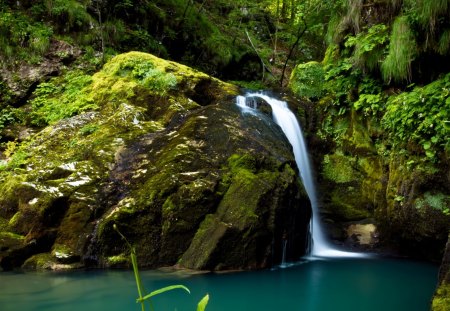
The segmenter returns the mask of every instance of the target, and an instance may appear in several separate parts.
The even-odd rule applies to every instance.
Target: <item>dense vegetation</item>
[[[321,59],[325,47],[323,39],[326,29],[326,22],[335,6],[332,1],[197,1],[187,0],[141,1],[119,0],[112,1],[96,0],[41,0],[37,1],[1,1],[0,6],[0,59],[1,63],[0,96],[0,137],[4,136],[3,141],[14,140],[16,134],[6,133],[2,130],[9,124],[24,124],[38,127],[95,107],[95,104],[79,99],[72,101],[77,94],[77,89],[89,84],[89,76],[111,57],[119,53],[134,50],[149,52],[157,56],[179,61],[220,78],[235,80],[239,84],[251,87],[259,87],[263,84],[270,85],[286,84],[292,67],[299,60]],[[63,102],[56,103],[54,99],[65,92]],[[59,110],[70,101],[70,108],[63,112]]]
[[[449,175],[450,79],[450,0],[235,0],[53,0],[23,1],[2,0],[0,4],[0,148],[2,152],[1,174],[21,169],[28,158],[27,147],[33,134],[48,126],[83,113],[102,110],[102,105],[120,106],[136,100],[145,101],[139,90],[145,89],[161,102],[187,86],[179,83],[186,80],[149,63],[125,62],[118,67],[108,62],[115,55],[133,50],[151,53],[162,58],[177,61],[246,88],[280,88],[295,95],[299,102],[298,116],[309,121],[306,129],[316,160],[319,182],[328,192],[324,200],[339,222],[375,218],[386,237],[406,246],[406,254],[435,259],[442,254],[450,223]],[[81,157],[78,142],[99,131],[99,126],[86,124],[65,147]],[[443,293],[443,310],[447,307]]]

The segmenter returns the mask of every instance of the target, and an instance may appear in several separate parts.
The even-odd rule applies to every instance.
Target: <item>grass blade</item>
[[[197,311],[204,311],[209,301],[209,294],[206,295],[202,298],[198,304],[197,309]]]
[[[164,287],[157,290],[153,291],[149,294],[145,296],[140,299],[137,300],[139,301],[143,301],[148,299],[159,294],[176,289],[182,289],[190,293],[190,290],[186,287],[182,285],[173,285],[165,287]]]

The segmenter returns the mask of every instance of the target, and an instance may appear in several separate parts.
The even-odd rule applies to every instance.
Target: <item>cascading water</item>
[[[245,111],[256,108],[253,104],[248,104],[247,99],[257,97],[262,99],[270,105],[272,109],[273,120],[279,125],[292,146],[297,166],[298,166],[303,184],[311,202],[312,210],[313,214],[312,218],[311,229],[313,242],[311,252],[311,257],[362,257],[364,254],[339,251],[330,245],[326,240],[324,236],[318,209],[318,204],[314,181],[305,141],[299,124],[295,116],[288,107],[285,101],[278,100],[267,95],[258,93],[251,93],[244,96],[238,96],[236,102],[239,107]]]

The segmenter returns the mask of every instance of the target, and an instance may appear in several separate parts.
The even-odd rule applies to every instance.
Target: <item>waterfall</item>
[[[267,95],[259,93],[251,93],[244,96],[238,96],[235,103],[244,110],[242,111],[248,111],[255,108],[254,103],[247,104],[247,98],[257,97],[262,99],[271,106],[274,121],[279,125],[292,146],[297,166],[301,176],[302,181],[311,203],[312,211],[312,219],[311,226],[312,240],[311,257],[359,257],[363,256],[362,254],[342,251],[336,249],[329,244],[324,236],[318,208],[318,202],[315,188],[315,184],[309,159],[305,141],[302,132],[301,128],[295,116],[288,107],[285,101],[278,100]]]
[[[282,259],[280,267],[285,268],[283,267],[287,267],[286,260],[286,256],[287,240],[285,239],[283,239],[282,248]]]

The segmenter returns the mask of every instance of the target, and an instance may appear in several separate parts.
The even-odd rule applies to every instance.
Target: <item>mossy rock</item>
[[[21,268],[25,270],[42,271],[49,271],[47,270],[55,271],[59,271],[72,270],[82,268],[82,264],[80,262],[72,263],[73,264],[61,263],[53,254],[47,253],[41,253],[34,255],[27,259],[23,264]]]
[[[237,88],[183,65],[166,61],[145,53],[131,52],[114,58],[89,79],[89,83],[80,84],[77,102],[90,104],[84,108],[66,107],[74,111],[67,115],[76,115],[60,120],[53,118],[51,124],[16,147],[15,152],[2,169],[2,183],[0,187],[0,215],[4,228],[42,242],[40,247],[31,248],[24,244],[24,251],[17,263],[36,252],[53,251],[55,261],[65,265],[91,256],[89,249],[96,221],[108,208],[108,194],[111,170],[118,172],[116,177],[126,184],[131,176],[136,179],[144,171],[137,167],[141,163],[133,157],[126,159],[134,164],[125,168],[123,157],[128,148],[147,134],[170,133],[166,128],[180,121],[174,117],[237,94]],[[180,148],[176,148],[172,158],[168,157],[166,161],[189,157]],[[49,104],[68,98],[66,93],[56,94],[53,102],[46,99]],[[198,196],[208,196],[214,189],[207,193],[199,192]],[[59,260],[55,254],[65,254]],[[195,149],[190,157],[195,159]],[[163,158],[158,165],[164,165]],[[166,146],[169,151],[173,146]]]
[[[233,223],[233,229],[227,232],[221,243],[222,247],[234,247],[233,240],[243,236],[249,245],[253,243],[264,245],[251,252],[245,248],[235,249],[232,254],[243,254],[241,259],[217,256],[219,246],[215,245],[201,266],[196,264],[195,269],[225,269],[270,266],[268,259],[272,237],[282,239],[278,213],[282,213],[285,221],[289,218],[280,209],[282,205],[286,205],[287,210],[292,209],[295,201],[302,200],[303,206],[293,209],[297,223],[306,228],[308,209],[306,195],[299,196],[300,187],[297,174],[290,164],[294,162],[290,148],[278,127],[262,116],[243,116],[231,101],[197,110],[169,131],[146,137],[132,145],[122,155],[121,170],[130,170],[130,156],[136,160],[132,164],[140,173],[130,177],[135,181],[130,184],[127,196],[120,199],[100,221],[98,235],[99,245],[106,259],[126,251],[125,245],[112,245],[112,241],[117,240],[117,235],[111,228],[115,222],[123,233],[135,241],[135,247],[140,250],[138,258],[141,264],[154,267],[161,263],[175,265],[180,257],[183,266],[193,268],[190,254],[193,246],[206,247],[198,236],[209,219],[207,215],[214,214],[220,222]],[[301,238],[296,236],[292,241],[297,244]],[[299,256],[301,245],[293,256]],[[255,125],[260,134],[255,136]],[[301,230],[303,239],[307,234]],[[259,254],[263,259],[258,262]],[[265,237],[257,239],[255,235]],[[270,214],[271,221],[267,220]]]
[[[42,110],[36,104],[34,113],[55,112],[52,118],[45,119],[50,124],[18,146],[1,173],[4,182],[0,186],[0,225],[7,231],[25,236],[23,243],[17,243],[17,252],[8,252],[3,267],[9,269],[19,266],[38,269],[63,269],[80,266],[127,266],[127,246],[112,228],[115,223],[138,251],[139,265],[151,268],[176,264],[190,247],[207,215],[217,215],[219,220],[234,225],[201,268],[221,269],[269,267],[273,258],[279,261],[280,247],[270,248],[274,239],[279,246],[284,231],[289,231],[293,245],[291,257],[298,258],[303,249],[309,215],[309,202],[300,185],[291,148],[278,126],[265,115],[244,116],[235,104],[236,87],[182,65],[139,52],[130,52],[114,57],[96,74],[84,77],[78,91],[72,89],[79,84],[68,81],[66,90],[39,98]],[[247,240],[229,256],[225,254],[218,256],[220,249],[233,248],[238,237]],[[53,111],[62,108],[57,103],[66,103],[70,113]],[[77,101],[66,101],[72,97],[69,91],[78,93]],[[67,79],[53,79],[51,84],[63,81]],[[33,100],[40,96],[38,91]]]
[[[370,205],[361,194],[359,190],[350,186],[345,189],[341,187],[331,193],[331,202],[326,205],[332,210],[332,213],[336,219],[343,221],[353,221],[368,218],[371,216],[370,209]]]
[[[228,160],[230,172],[225,181],[229,185],[215,213],[207,215],[201,224],[190,245],[179,261],[179,265],[192,269],[199,269],[218,270],[234,268],[244,269],[250,266],[254,268],[262,268],[267,266],[267,254],[271,253],[270,242],[273,236],[281,233],[278,224],[278,219],[288,217],[283,210],[278,210],[276,206],[287,199],[278,191],[282,189],[289,191],[294,185],[295,173],[288,165],[282,170],[271,172],[261,168],[259,161],[255,158],[248,154],[240,155],[234,154]],[[307,218],[304,207],[291,211],[291,226],[285,225],[283,234],[289,237],[293,245],[297,244],[300,248],[303,242],[294,232],[296,221],[304,222]],[[298,258],[301,252],[293,252],[287,254],[291,258]],[[218,258],[225,258],[218,262]]]
[[[325,178],[333,182],[340,184],[348,183],[360,180],[362,176],[360,172],[356,170],[357,159],[354,157],[346,155],[340,152],[334,153],[336,154],[325,155],[322,164],[322,173]]]

